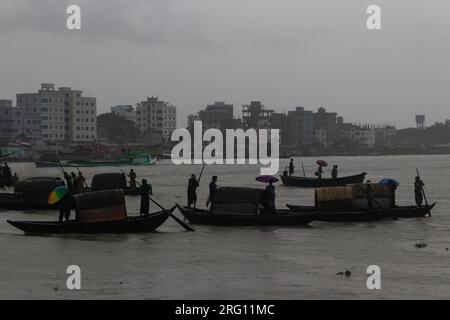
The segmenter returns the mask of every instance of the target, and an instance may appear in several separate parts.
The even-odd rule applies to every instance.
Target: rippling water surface
[[[340,164],[340,175],[368,172],[368,178],[374,181],[386,177],[393,177],[401,182],[397,198],[400,204],[405,205],[414,203],[412,186],[416,168],[421,170],[430,202],[439,202],[431,218],[351,224],[313,223],[308,227],[298,228],[275,227],[267,228],[235,228],[195,226],[196,232],[187,233],[172,221],[168,221],[157,233],[133,235],[65,236],[26,236],[7,224],[5,220],[56,220],[56,213],[46,212],[31,213],[0,211],[0,299],[17,298],[132,299],[286,299],[339,298],[348,299],[401,298],[450,298],[450,212],[450,156],[384,156],[380,157],[336,157],[324,158],[331,164]],[[168,160],[158,162],[155,166],[135,168],[139,176],[152,182],[156,198],[167,207],[186,202],[186,184],[190,174],[200,172],[201,166],[174,166]],[[206,168],[199,192],[199,206],[205,204],[210,176],[219,175],[219,186],[262,186],[254,180],[260,169],[254,166],[215,166]],[[282,208],[285,203],[300,204],[313,204],[313,191],[277,186],[277,207]],[[75,292],[66,290],[66,268],[70,265],[80,265],[82,272],[82,290]],[[37,169],[29,163],[11,165],[20,177],[57,175],[58,169]],[[371,291],[366,288],[366,268],[370,265],[380,265],[382,274],[382,290]],[[90,168],[83,170],[89,181],[96,172],[117,172],[118,168]],[[297,158],[296,163],[300,168],[302,160],[308,173],[315,171],[314,158]],[[129,197],[127,203],[130,213],[137,213],[139,198]],[[348,279],[335,274],[347,269],[353,273]],[[427,247],[418,250],[414,245],[426,242]],[[284,160],[281,169],[287,164],[288,160]]]

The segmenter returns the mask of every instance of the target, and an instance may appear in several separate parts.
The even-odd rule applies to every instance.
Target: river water
[[[324,158],[328,163],[340,165],[340,176],[367,171],[369,180],[376,181],[385,177],[395,178],[401,182],[397,197],[398,202],[403,205],[414,203],[412,186],[416,168],[420,169],[424,180],[429,201],[438,203],[431,218],[348,224],[316,222],[307,227],[231,228],[222,227],[194,226],[195,232],[187,233],[170,219],[157,233],[133,235],[35,236],[25,235],[7,224],[5,220],[55,220],[57,214],[49,212],[32,213],[0,211],[0,299],[199,299],[375,299],[450,298],[450,207],[450,156],[383,156],[379,157],[334,157]],[[151,167],[136,167],[139,178],[146,178],[152,183],[156,199],[166,206],[186,202],[186,186],[190,173],[200,173],[201,166],[173,166],[169,160],[164,160]],[[199,192],[199,207],[205,204],[210,176],[218,174],[220,186],[263,186],[254,180],[260,171],[258,166],[215,166],[206,168]],[[285,203],[298,204],[313,204],[313,191],[277,186],[277,207],[282,208]],[[53,176],[59,174],[57,169],[37,169],[30,163],[11,164],[21,178],[32,176]],[[66,268],[71,264],[81,267],[82,291],[68,291],[66,285]],[[378,265],[381,269],[381,290],[369,290],[366,285],[368,276],[366,270],[369,265]],[[315,158],[296,158],[297,168],[304,162],[307,173],[315,172]],[[96,172],[117,172],[118,168],[91,168],[82,170],[89,181]],[[127,197],[127,204],[130,214],[137,213],[139,198]],[[351,277],[343,277],[336,274],[347,269],[352,272]],[[415,246],[419,243],[426,243],[427,247],[420,249]],[[289,160],[283,160],[281,170]]]

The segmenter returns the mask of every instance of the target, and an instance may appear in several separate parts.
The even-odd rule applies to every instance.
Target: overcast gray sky
[[[240,112],[241,104],[260,99],[268,107],[281,111],[300,105],[313,110],[320,106],[337,112],[350,122],[393,123],[400,127],[413,126],[415,113],[426,113],[428,124],[450,118],[450,0],[440,0],[174,0],[0,0],[0,98],[15,98],[16,92],[35,92],[42,82],[52,82],[59,86],[72,86],[98,98],[99,112],[107,112],[113,104],[136,104],[147,96],[155,95],[178,106],[179,125],[185,125],[187,115],[216,100],[234,103],[236,113]],[[70,31],[65,28],[66,9],[71,3],[82,7],[82,31]],[[382,10],[382,31],[369,31],[366,27],[366,10],[369,4],[378,4]]]

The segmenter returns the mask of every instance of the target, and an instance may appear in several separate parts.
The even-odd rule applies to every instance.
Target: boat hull
[[[80,223],[75,221],[71,221],[63,223],[55,222],[31,222],[7,221],[8,223],[22,231],[29,234],[117,234],[153,232],[165,222],[169,216],[169,214],[164,212],[159,212],[147,216],[131,217],[121,221],[100,222],[94,223]]]
[[[313,215],[302,213],[294,213],[287,210],[277,210],[277,214],[271,215],[246,215],[224,214],[211,214],[208,210],[190,209],[177,205],[178,208],[183,215],[191,224],[204,225],[231,226],[302,226],[308,224],[315,219]]]
[[[437,205],[435,203],[427,207],[407,206],[387,208],[388,209],[377,209],[369,211],[345,211],[323,212],[316,211],[316,221],[337,222],[356,222],[373,221],[385,219],[396,219],[400,218],[404,219],[411,218],[421,218],[431,214],[432,209]],[[313,213],[315,209],[312,207],[286,205],[290,210],[294,212]]]
[[[334,179],[328,178],[324,178],[320,179],[316,178],[311,178],[288,176],[283,176],[285,175],[280,176],[282,181],[285,186],[299,187],[304,188],[314,188],[331,187],[344,186],[350,184],[356,184],[363,183],[364,179],[367,174],[362,172],[361,174]]]

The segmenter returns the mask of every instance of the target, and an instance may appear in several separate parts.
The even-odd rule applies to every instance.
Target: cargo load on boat
[[[356,210],[365,210],[369,208],[369,198],[372,203],[372,208],[388,208],[395,207],[395,190],[392,186],[376,184],[370,184],[370,192],[367,184],[355,184],[342,187],[338,187],[320,188],[316,189],[315,194],[316,208],[322,211],[333,211]]]
[[[254,215],[258,214],[258,209],[261,202],[262,197],[264,190],[260,189],[247,188],[225,187],[221,187],[218,191],[214,198],[214,208],[213,213],[216,214],[228,213],[232,212],[233,214],[242,215]]]
[[[76,221],[82,223],[90,223],[114,221],[121,221],[127,219],[127,212],[123,190],[109,190],[105,191],[100,191],[81,194],[75,196]]]

